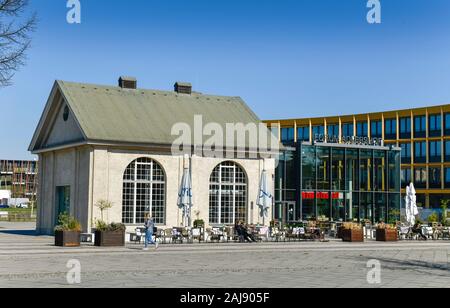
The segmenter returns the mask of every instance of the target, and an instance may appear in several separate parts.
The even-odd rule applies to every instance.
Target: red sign
[[[318,199],[329,199],[330,195],[330,193],[328,192],[316,192],[318,193],[310,192],[302,192],[302,199],[306,200],[310,200],[315,198]],[[331,193],[331,197],[334,201],[335,200],[341,199],[340,194],[339,192],[335,192]]]
[[[302,199],[314,199],[315,197],[315,196],[314,192],[302,192]]]

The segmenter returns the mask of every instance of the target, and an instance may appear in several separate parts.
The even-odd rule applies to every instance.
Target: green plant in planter
[[[198,219],[194,221],[194,228],[201,228],[205,226],[205,224],[204,220],[200,219]]]
[[[398,209],[391,209],[389,213],[389,217],[388,222],[390,224],[396,224],[399,220],[401,215],[401,211]]]
[[[429,223],[438,222],[439,220],[439,216],[437,212],[432,213],[430,216],[429,215],[427,219]]]
[[[109,224],[101,220],[96,221],[95,241],[94,245],[104,247],[116,247],[125,245],[125,237],[126,225],[119,223],[111,223]]]
[[[100,210],[101,214],[101,220],[104,221],[104,217],[103,213],[108,210],[112,208],[113,207],[113,203],[107,200],[102,200],[104,199],[100,200],[94,205]]]
[[[126,226],[124,224],[120,223],[112,223],[108,224],[102,220],[97,220],[96,225],[96,230],[98,231],[107,232],[124,231],[126,230]]]
[[[450,199],[443,199],[445,200],[441,200],[442,217],[442,222],[444,225],[447,221],[447,217],[448,205],[450,203]]]
[[[55,234],[55,246],[62,247],[80,247],[80,235],[82,228],[80,223],[73,217],[66,213],[61,213],[58,218],[58,225],[54,228]]]
[[[73,217],[66,213],[61,213],[58,218],[58,224],[54,229],[54,231],[64,231],[81,232],[82,228],[80,223]]]

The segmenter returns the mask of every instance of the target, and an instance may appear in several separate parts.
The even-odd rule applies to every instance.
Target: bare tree
[[[22,16],[25,12],[25,10],[29,3],[29,0],[0,0],[0,88],[10,85],[15,72],[24,64],[26,53],[30,46],[31,40],[29,34],[35,29],[36,21],[36,17],[35,13],[30,16]]]

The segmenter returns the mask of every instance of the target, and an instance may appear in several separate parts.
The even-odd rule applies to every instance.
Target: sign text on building
[[[302,199],[306,200],[317,199],[325,200],[330,199],[330,195],[333,200],[336,200],[343,199],[343,195],[341,193],[337,192],[332,192],[331,194],[328,192],[302,192]]]
[[[371,138],[367,137],[349,136],[343,137],[342,139],[337,136],[321,134],[315,134],[314,137],[314,142],[317,143],[336,143],[356,145],[375,146],[384,146],[384,142],[382,138]]]

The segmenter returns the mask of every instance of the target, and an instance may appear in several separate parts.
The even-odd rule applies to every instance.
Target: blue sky
[[[178,80],[192,82],[195,90],[212,94],[241,96],[262,119],[288,118],[368,112],[450,103],[450,0],[382,0],[382,25],[369,25],[366,20],[366,0],[223,0],[82,0],[82,25],[69,25],[66,21],[66,0],[32,0],[31,9],[37,11],[40,22],[33,36],[33,47],[29,52],[27,65],[16,75],[13,86],[0,89],[0,103],[2,119],[0,158],[15,159],[31,158],[27,148],[55,79],[104,84],[116,84],[119,75],[132,75],[138,78],[140,87],[171,90],[174,82]]]

